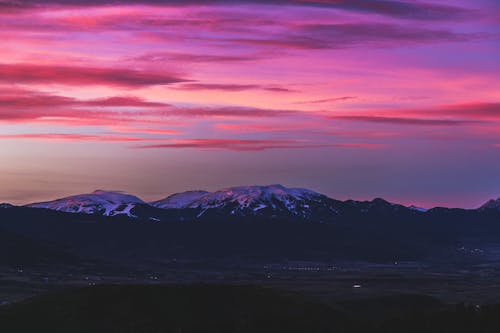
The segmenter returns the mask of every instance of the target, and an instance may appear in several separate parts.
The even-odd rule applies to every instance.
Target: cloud
[[[264,109],[244,107],[198,107],[194,106],[186,107],[175,106],[160,102],[148,101],[135,96],[113,96],[99,99],[83,100],[22,89],[11,89],[3,87],[0,91],[0,122],[25,123],[50,123],[71,126],[105,126],[130,123],[134,123],[168,125],[173,123],[172,118],[194,119],[199,118],[271,118],[301,116],[302,112],[287,110]],[[121,107],[130,109],[121,111]]]
[[[228,132],[235,133],[249,133],[272,132],[277,132],[299,130],[304,129],[304,125],[300,124],[298,125],[286,124],[281,126],[273,125],[256,124],[238,123],[237,124],[233,123],[222,123],[218,124],[214,124],[214,128]],[[320,125],[317,122],[316,125]]]
[[[496,121],[500,120],[500,103],[462,103],[460,104],[437,106],[421,109],[380,110],[373,110],[359,111],[354,114],[326,114],[325,118],[343,121],[355,121],[373,123],[419,126],[454,126],[480,124],[485,124],[489,121]]]
[[[425,2],[389,0],[379,0],[375,1],[371,0],[147,0],[139,2],[143,4],[173,6],[191,6],[201,5],[205,6],[216,5],[222,6],[227,5],[235,6],[246,4],[271,5],[317,7],[330,8],[364,13],[381,15],[414,20],[433,20],[440,21],[461,20],[469,18],[476,12],[471,10],[457,6],[436,4]],[[111,5],[118,3],[113,0],[49,0],[45,1],[37,0],[23,0],[22,2],[18,1],[4,1],[0,3],[4,8],[19,9],[19,7],[29,8],[53,5],[84,6]],[[121,0],[119,4],[137,4],[137,1],[129,0]]]
[[[80,134],[58,133],[25,133],[21,134],[0,134],[0,140],[28,140],[55,141],[75,143],[86,142],[134,143],[145,142],[161,142],[136,146],[131,146],[131,148],[142,149],[196,149],[242,151],[263,151],[273,149],[303,149],[326,148],[359,148],[372,149],[384,147],[384,144],[362,143],[317,143],[300,140],[233,139],[159,139],[136,136],[115,135],[103,134],[98,135]]]
[[[95,135],[76,134],[56,133],[27,133],[25,134],[0,134],[0,139],[11,139],[18,140],[20,139],[37,140],[64,141],[80,142],[85,141],[108,142],[132,142],[151,141],[151,139],[144,138],[140,137],[120,136],[112,135],[101,135],[103,134]]]
[[[218,63],[235,62],[254,61],[262,58],[262,56],[256,55],[213,55],[193,53],[148,53],[133,58],[130,60],[135,60],[149,62],[164,62],[175,61],[195,63]]]
[[[164,107],[169,106],[169,104],[156,102],[150,102],[135,96],[117,96],[113,97],[92,100],[84,101],[78,101],[77,104],[85,106],[111,107],[139,107],[143,108],[148,107]]]
[[[167,108],[170,105],[164,103],[148,101],[135,96],[114,96],[105,98],[89,100],[83,100],[29,90],[23,89],[0,87],[0,122],[15,122],[47,123],[64,124],[72,126],[95,125],[107,125],[111,123],[131,122],[142,116],[139,110],[148,110],[152,113],[163,108]],[[133,108],[137,111],[122,112],[118,112],[122,108]]]
[[[43,84],[55,84],[76,86],[91,85],[117,86],[131,88],[136,88],[155,85],[165,85],[189,81],[170,73],[152,72],[121,68],[106,68],[77,66],[55,65],[43,65],[20,63],[5,64],[0,64],[0,82],[8,83]]]
[[[395,117],[373,116],[366,116],[359,115],[355,116],[328,116],[329,119],[365,122],[374,123],[389,124],[400,125],[423,126],[451,126],[462,125],[466,124],[477,123],[477,121],[467,120],[441,119],[425,119],[417,118]]]
[[[182,148],[211,149],[217,149],[239,151],[261,151],[273,149],[297,149],[320,148],[332,148],[336,147],[341,148],[377,148],[382,145],[357,143],[343,143],[337,144],[304,142],[299,140],[261,140],[239,139],[185,139],[183,140],[177,140],[169,143],[138,146],[135,148],[148,149],[157,149],[161,148],[165,149]]]
[[[303,50],[328,49],[341,49],[362,46],[386,47],[432,43],[439,42],[462,42],[486,38],[487,34],[477,33],[462,33],[441,29],[430,29],[407,25],[368,22],[364,23],[320,24],[304,24],[292,26],[288,31],[280,34],[271,34],[263,38],[259,37],[243,37],[223,39],[219,41],[258,47],[283,48]]]
[[[193,91],[200,90],[219,90],[224,91],[235,92],[249,90],[261,90],[275,92],[292,92],[292,90],[286,88],[280,87],[265,86],[253,84],[226,84],[204,83],[191,83],[187,84],[183,84],[179,86],[174,87],[174,89],[183,90]]]
[[[465,117],[472,119],[485,120],[500,120],[500,102],[496,102],[484,103],[477,102],[475,103],[464,103],[452,105],[448,105],[442,106],[432,110],[418,110],[417,112],[430,115],[438,113],[443,115]]]
[[[401,18],[419,20],[462,20],[470,17],[475,12],[458,6],[432,4],[427,2],[382,0],[372,1],[374,0],[327,0],[323,1],[311,0],[294,0],[295,3],[317,6],[329,7],[347,10],[378,14]]]
[[[349,100],[355,99],[358,97],[348,96],[344,96],[342,97],[338,97],[322,99],[306,101],[302,101],[293,103],[294,104],[320,104],[334,102],[344,101]]]
[[[90,100],[80,100],[73,98],[45,93],[24,89],[11,89],[0,86],[0,111],[6,108],[24,109],[35,108],[75,107],[76,106],[99,107],[163,107],[168,106],[168,104],[156,102],[150,102],[135,96],[114,96],[105,98]]]
[[[264,118],[287,117],[306,115],[306,113],[304,112],[289,110],[263,109],[259,108],[239,107],[188,107],[184,108],[180,107],[175,107],[161,113],[166,116],[186,117],[190,118],[195,117],[211,117],[216,118],[220,117],[235,118]]]

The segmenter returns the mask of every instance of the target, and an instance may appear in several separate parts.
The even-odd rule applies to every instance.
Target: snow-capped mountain
[[[202,197],[210,193],[206,191],[185,191],[187,192],[178,193],[171,195],[164,199],[149,203],[151,205],[158,208],[167,209],[177,209],[189,207],[192,203],[197,201]]]
[[[136,218],[141,221],[192,221],[196,220],[217,221],[239,218],[245,219],[256,217],[262,220],[279,220],[327,222],[345,220],[362,220],[373,217],[383,218],[420,216],[436,214],[440,212],[437,208],[428,210],[413,206],[408,207],[378,198],[370,201],[359,201],[353,200],[339,201],[311,190],[300,188],[289,188],[276,184],[264,186],[244,186],[232,187],[212,192],[199,190],[173,194],[161,200],[147,203],[137,197],[120,192],[104,191],[99,190],[92,193],[72,196],[48,202],[35,203],[25,206],[31,208],[41,208],[72,213],[79,213],[109,216],[123,215]],[[482,211],[494,209],[500,212],[500,199],[489,201],[478,210]],[[0,208],[7,208],[13,206],[1,203]]]
[[[119,192],[97,190],[89,194],[76,195],[59,199],[53,201],[29,204],[25,207],[36,208],[40,208],[53,210],[73,213],[98,214],[106,216],[125,215],[132,217],[135,216],[130,212],[137,204],[146,204],[142,200],[137,197]]]
[[[489,209],[498,210],[500,211],[500,198],[496,199],[494,199],[490,200],[482,206],[479,208],[482,210],[487,210],[485,209],[491,210]]]
[[[324,213],[335,214],[337,213],[335,206],[336,201],[326,196],[307,189],[293,188],[287,188],[281,185],[271,185],[267,186],[247,186],[233,187],[220,190],[211,193],[198,191],[194,192],[185,192],[171,196],[162,201],[151,203],[152,205],[163,208],[170,207],[185,209],[194,209],[199,211],[198,218],[209,212],[215,212],[235,216],[248,216],[267,215],[272,216],[279,215],[306,218],[310,217],[320,210]]]
[[[226,218],[243,217],[258,217],[268,219],[311,220],[320,222],[336,220],[340,216],[365,216],[369,214],[398,214],[406,212],[423,212],[423,210],[391,203],[381,199],[375,199],[371,201],[339,201],[313,191],[301,188],[288,188],[278,184],[264,186],[245,186],[231,187],[213,192],[201,191],[188,191],[171,195],[161,200],[147,203],[137,197],[119,192],[103,191],[99,190],[92,193],[72,196],[52,201],[31,204],[26,206],[32,208],[40,208],[73,213],[95,214],[107,216],[124,215],[131,217],[136,217],[142,220],[157,221],[205,219],[222,220]]]
[[[256,216],[274,218],[314,219],[321,221],[329,219],[338,213],[342,203],[326,196],[310,190],[298,188],[287,188],[281,185],[271,185],[267,186],[244,186],[227,188],[213,192],[201,191],[191,191],[174,194],[162,200],[146,203],[137,197],[118,192],[96,191],[92,193],[72,196],[52,201],[30,204],[25,207],[40,208],[73,213],[95,214],[107,216],[125,215],[142,219],[158,221],[176,218],[183,220],[187,219],[213,217],[249,217]]]

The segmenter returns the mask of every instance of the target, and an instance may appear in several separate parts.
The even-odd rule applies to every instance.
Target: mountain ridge
[[[189,216],[200,218],[206,215],[214,217],[227,216],[285,218],[322,221],[334,219],[336,215],[355,212],[364,215],[376,212],[380,214],[404,213],[411,214],[421,214],[454,208],[439,208],[425,209],[413,205],[409,206],[393,203],[381,198],[376,198],[370,201],[347,200],[341,201],[311,190],[303,188],[289,188],[279,184],[265,185],[239,186],[225,188],[211,192],[203,190],[198,190],[175,193],[157,201],[146,202],[138,197],[119,191],[112,191],[98,190],[88,194],[74,195],[50,201],[33,203],[23,206],[30,208],[40,208],[72,213],[97,214],[107,216],[126,215],[127,217],[148,219],[153,221],[162,220],[157,216],[162,216],[167,212],[189,212]],[[500,199],[487,201],[489,202],[475,210],[479,211],[500,210]],[[7,204],[1,204],[0,208],[8,208],[14,206]]]

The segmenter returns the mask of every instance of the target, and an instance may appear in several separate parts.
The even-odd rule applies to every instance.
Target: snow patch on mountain
[[[88,194],[77,195],[58,199],[53,201],[29,204],[27,207],[34,208],[40,208],[73,213],[98,214],[107,216],[126,215],[130,217],[134,217],[130,211],[138,204],[146,204],[142,200],[137,197],[119,192],[98,190]]]
[[[177,208],[201,209],[200,217],[207,210],[220,209],[218,210],[228,209],[231,215],[253,215],[265,212],[284,212],[298,216],[307,216],[312,206],[316,206],[320,205],[327,206],[330,199],[323,195],[307,189],[295,188],[287,188],[281,185],[276,184],[267,186],[246,186],[232,187],[201,195],[197,199]]]
[[[149,203],[151,205],[158,208],[169,209],[179,209],[188,207],[192,203],[199,199],[205,195],[210,193],[206,191],[185,191],[187,192],[178,193],[171,195],[164,199]]]
[[[428,209],[422,208],[417,206],[411,205],[412,206],[407,207],[411,210],[424,213],[428,211]]]

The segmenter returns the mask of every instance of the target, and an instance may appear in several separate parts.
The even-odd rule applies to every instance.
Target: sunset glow
[[[370,199],[378,196],[405,204],[475,207],[500,193],[500,4],[497,0],[371,1],[358,0],[208,1],[119,1],[37,0],[0,2],[0,202],[25,203],[102,189],[128,191],[151,201],[172,193],[192,189],[214,190],[225,186],[279,183],[313,189],[339,199]]]

